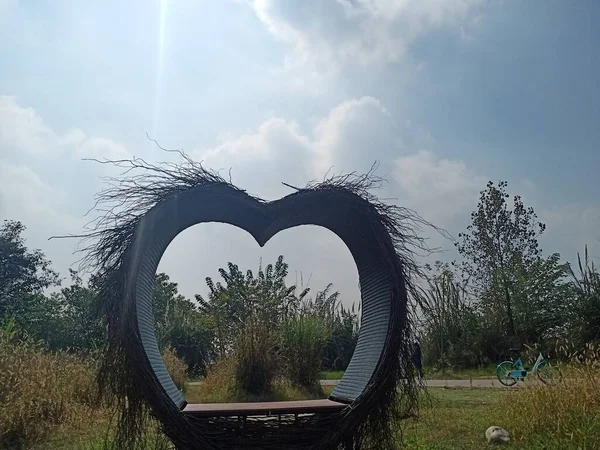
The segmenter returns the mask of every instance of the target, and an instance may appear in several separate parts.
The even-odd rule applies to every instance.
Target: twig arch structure
[[[120,210],[112,209],[86,237],[95,239],[88,249],[88,261],[104,275],[97,302],[109,319],[109,347],[99,378],[101,390],[115,392],[122,408],[117,439],[125,446],[130,445],[147,408],[160,423],[164,432],[178,449],[281,449],[390,448],[396,432],[392,420],[410,411],[415,405],[416,389],[410,364],[410,354],[407,292],[413,288],[409,277],[416,268],[407,245],[417,239],[407,223],[416,218],[410,211],[381,203],[368,190],[376,180],[372,175],[333,177],[320,183],[313,183],[279,200],[267,202],[252,196],[186,158],[187,165],[160,167],[132,161],[127,163],[147,173],[140,178],[123,178],[113,187],[100,194],[98,201],[120,206]],[[278,232],[301,225],[315,225],[327,228],[337,235],[349,249],[358,269],[362,306],[361,328],[356,349],[346,372],[328,399],[300,405],[272,403],[263,408],[250,408],[245,412],[227,410],[227,403],[207,414],[202,405],[188,405],[166,370],[156,339],[152,306],[154,279],[160,259],[171,241],[184,230],[196,224],[206,222],[227,223],[246,230],[262,247]]]

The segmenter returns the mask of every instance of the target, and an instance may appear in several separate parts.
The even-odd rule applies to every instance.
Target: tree
[[[53,325],[55,336],[47,334],[43,337],[50,344],[51,348],[67,348],[77,350],[90,350],[102,346],[106,340],[106,319],[97,316],[93,307],[96,296],[96,292],[93,288],[94,284],[94,277],[86,287],[78,272],[70,269],[71,285],[67,287],[62,288],[60,292],[51,295],[50,299],[52,306],[48,311],[50,315],[48,319]]]
[[[51,263],[40,250],[30,251],[26,246],[25,240],[22,235],[26,228],[21,222],[5,220],[0,230],[0,318],[19,317],[21,322],[26,319],[31,309],[39,306],[36,301],[43,290],[51,286],[59,285],[60,281],[56,272],[52,270]]]
[[[199,293],[195,296],[202,310],[210,317],[215,333],[215,344],[221,358],[232,351],[234,340],[243,332],[258,327],[273,330],[290,314],[298,307],[299,303],[308,292],[308,288],[296,297],[296,286],[287,287],[285,282],[288,272],[288,264],[284,262],[283,256],[279,256],[275,264],[269,264],[263,269],[261,264],[256,277],[250,269],[244,275],[237,265],[229,262],[226,270],[220,267],[219,272],[225,284],[219,282],[215,283],[209,276],[205,279],[210,292],[206,300]]]
[[[509,194],[506,192],[507,182],[502,181],[496,186],[490,181],[487,185],[487,189],[481,192],[477,210],[471,214],[472,223],[467,228],[467,232],[458,235],[462,242],[457,242],[456,247],[465,260],[463,268],[471,285],[482,301],[498,311],[502,311],[503,321],[509,336],[515,336],[516,332],[514,309],[514,300],[515,288],[519,277],[525,276],[536,262],[540,261],[541,253],[537,238],[545,231],[545,224],[538,222],[533,207],[526,208],[520,196],[514,195],[512,211],[508,205]]]
[[[516,333],[521,341],[533,344],[537,343],[542,344],[547,340],[557,338],[566,324],[571,293],[571,289],[565,279],[569,266],[560,262],[560,254],[554,254],[546,258],[542,258],[532,263],[526,272],[522,273],[517,277],[513,288],[514,310]]]
[[[154,289],[154,312],[158,343],[162,347],[171,346],[179,357],[184,359],[188,367],[188,373],[192,375],[205,374],[206,366],[213,358],[212,343],[212,334],[207,316],[191,301],[178,293],[177,283],[171,281],[168,275],[164,273],[156,274]]]
[[[164,339],[167,334],[169,329],[172,325],[174,315],[177,315],[177,310],[186,299],[178,293],[177,283],[170,281],[169,276],[165,273],[158,273],[155,278],[154,287],[154,302],[153,306],[155,322],[156,332],[159,342],[164,343]]]
[[[237,265],[229,262],[226,269],[218,269],[223,282],[214,282],[209,276],[206,280],[209,291],[208,299],[196,294],[197,299],[208,318],[213,331],[215,349],[220,359],[233,356],[235,360],[237,386],[248,392],[263,392],[269,389],[277,370],[278,360],[290,380],[312,388],[325,359],[345,366],[351,357],[355,344],[357,331],[355,314],[339,308],[339,292],[332,292],[332,285],[328,285],[323,291],[317,292],[314,299],[307,298],[310,289],[286,285],[288,266],[280,255],[275,264],[268,264],[263,270],[262,263],[256,275],[250,269],[244,274]],[[342,358],[335,352],[341,349],[344,353]]]

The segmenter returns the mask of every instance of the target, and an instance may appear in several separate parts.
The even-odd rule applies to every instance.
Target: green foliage
[[[548,341],[555,340],[561,335],[563,326],[568,313],[569,302],[571,287],[566,283],[567,265],[560,263],[560,255],[554,254],[545,259],[541,258],[533,262],[525,273],[520,274],[516,280],[512,290],[514,302],[515,334],[520,342],[543,344]]]
[[[288,264],[283,261],[283,256],[280,256],[275,265],[269,264],[264,270],[260,266],[256,278],[250,269],[244,275],[237,265],[228,262],[228,270],[221,268],[219,272],[225,284],[219,282],[215,284],[210,276],[205,280],[210,291],[207,301],[199,294],[195,295],[203,312],[210,316],[215,335],[215,346],[220,357],[226,356],[231,350],[236,337],[243,332],[248,325],[250,317],[269,329],[276,328],[283,319],[288,316],[304,293],[299,298],[295,296],[295,286],[287,287],[285,283],[285,279],[288,273]]]
[[[472,223],[467,228],[467,232],[458,235],[462,242],[455,243],[464,260],[463,269],[481,302],[499,313],[496,319],[502,319],[502,327],[506,329],[509,337],[515,336],[516,330],[514,311],[514,291],[519,277],[527,273],[533,264],[540,259],[541,252],[539,248],[537,238],[545,229],[545,225],[538,222],[533,208],[526,208],[518,195],[513,196],[513,208],[509,210],[508,201],[509,195],[506,191],[507,182],[500,182],[496,187],[493,182],[488,182],[486,191],[482,191],[477,208],[471,215]]]
[[[481,333],[481,317],[474,306],[467,302],[464,286],[457,282],[455,275],[448,264],[444,264],[438,261],[433,268],[427,265],[427,287],[423,288],[419,303],[422,313],[422,326],[425,332],[422,344],[424,348],[424,363],[442,370],[470,367],[476,362],[481,363],[482,358],[480,337]]]
[[[331,328],[324,318],[316,315],[302,313],[294,317],[288,318],[282,325],[280,329],[280,356],[284,364],[285,373],[290,380],[304,387],[313,387],[319,384],[319,375],[322,365],[322,351],[331,335]]]
[[[196,296],[212,333],[214,353],[221,360],[232,358],[236,361],[235,377],[238,387],[251,393],[266,392],[271,389],[273,380],[280,368],[287,377],[302,386],[313,387],[323,366],[345,369],[353,353],[357,338],[358,322],[354,309],[346,310],[339,305],[339,292],[332,292],[332,285],[316,293],[314,299],[308,298],[309,288],[301,289],[298,294],[296,286],[287,286],[285,280],[288,273],[288,266],[281,255],[274,265],[268,264],[264,270],[260,266],[256,276],[250,270],[244,275],[236,264],[229,263],[227,270],[219,269],[223,283],[206,278],[210,292],[206,301],[200,294]]]
[[[37,319],[39,315],[39,296],[46,288],[60,284],[58,274],[51,269],[51,264],[40,250],[31,251],[26,247],[25,240],[22,235],[26,229],[22,222],[5,220],[0,230],[0,318],[12,318],[21,326],[26,326]]]
[[[301,310],[296,309],[296,314],[310,314],[321,319],[329,327],[329,335],[321,351],[322,357],[321,370],[345,370],[349,363],[357,343],[359,326],[358,316],[355,312],[354,304],[350,309],[344,308],[339,301],[339,292],[331,292],[333,284],[329,284],[325,289],[316,293],[314,300],[307,298],[303,301]]]
[[[598,273],[586,256],[584,265],[579,261],[580,276],[576,276],[570,266],[561,262],[558,253],[543,258],[537,239],[546,227],[538,222],[533,208],[526,208],[519,196],[513,196],[512,209],[509,205],[506,182],[500,182],[497,186],[490,182],[481,194],[477,208],[471,215],[472,221],[456,246],[463,258],[462,264],[445,264],[437,261],[434,271],[429,266],[425,286],[419,299],[425,363],[442,370],[484,366],[508,355],[508,348],[524,345],[537,346],[547,353],[558,340],[566,337],[579,339],[582,344],[599,336],[600,328],[594,321],[600,314]]]
[[[211,360],[213,356],[212,343],[213,337],[208,316],[194,303],[178,293],[177,283],[172,282],[166,273],[158,273],[155,279],[154,296],[154,309],[157,337],[161,349],[168,346],[174,350],[178,357],[186,361],[188,374],[194,376],[206,374],[206,366]]]
[[[210,277],[206,279],[210,292],[207,301],[201,295],[196,295],[202,311],[210,318],[214,339],[214,347],[220,360],[235,353],[237,386],[251,393],[264,393],[270,390],[277,370],[276,349],[277,343],[275,333],[280,324],[293,310],[299,299],[294,295],[296,287],[286,287],[285,280],[289,270],[281,255],[275,265],[269,264],[264,270],[260,266],[256,278],[250,269],[244,275],[236,264],[228,263],[228,270],[220,268],[219,272],[225,284],[219,282],[215,284]]]
[[[40,333],[53,349],[66,348],[77,350],[92,350],[103,346],[106,339],[106,320],[102,317],[98,317],[94,309],[94,301],[97,293],[93,290],[93,279],[89,286],[85,286],[82,279],[76,271],[70,270],[71,280],[71,286],[63,288],[59,293],[52,294],[49,299],[50,305],[47,312],[49,321],[55,332],[54,336]]]
[[[467,228],[467,232],[459,234],[460,241],[455,244],[464,261],[453,272],[462,277],[461,288],[463,298],[460,303],[461,318],[450,318],[453,337],[445,338],[447,348],[455,347],[456,333],[469,338],[470,344],[460,344],[457,354],[450,358],[456,363],[462,358],[472,364],[485,364],[508,354],[508,348],[525,344],[545,344],[557,340],[565,331],[565,320],[569,306],[570,288],[565,279],[567,267],[560,262],[560,255],[554,254],[544,259],[537,238],[545,231],[545,225],[538,222],[533,208],[525,206],[520,196],[515,195],[510,208],[506,182],[500,182],[497,186],[489,182],[486,190],[482,191],[477,208],[471,215],[472,222]],[[469,348],[478,348],[479,355],[472,354]],[[441,331],[433,331],[430,326],[427,332],[440,335]],[[441,343],[445,340],[438,336],[437,340]]]
[[[573,338],[581,346],[589,342],[600,342],[600,274],[589,257],[586,245],[583,261],[579,254],[577,254],[579,274],[575,273],[569,264],[568,270],[571,277],[573,297],[570,307],[570,324],[574,334]]]

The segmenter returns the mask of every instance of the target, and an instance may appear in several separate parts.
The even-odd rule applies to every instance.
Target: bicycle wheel
[[[496,373],[498,380],[502,385],[507,386],[513,386],[518,381],[514,377],[510,376],[510,373],[513,369],[513,361],[505,361],[500,364],[497,367]]]
[[[552,368],[549,362],[545,360],[538,365],[537,372],[538,378],[545,384],[547,384],[552,378]]]

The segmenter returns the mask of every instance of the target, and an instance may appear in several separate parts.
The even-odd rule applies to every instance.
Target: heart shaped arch
[[[279,200],[269,202],[253,197],[182,154],[185,163],[156,166],[137,160],[113,162],[141,174],[111,180],[112,187],[99,194],[98,201],[107,211],[83,237],[92,241],[85,248],[84,265],[101,274],[102,281],[97,299],[100,310],[108,317],[109,343],[98,378],[100,391],[117,399],[120,412],[117,436],[117,447],[134,449],[141,441],[149,410],[160,423],[163,431],[178,449],[208,448],[289,449],[359,448],[363,443],[372,448],[392,448],[396,431],[390,422],[407,414],[416,407],[416,387],[410,357],[408,306],[407,292],[413,289],[411,278],[418,269],[411,257],[410,245],[422,248],[422,242],[413,232],[421,219],[409,210],[382,203],[368,191],[380,181],[372,174],[331,177],[320,183],[313,183]],[[171,241],[187,227],[206,222],[226,223],[247,230],[261,247],[279,231],[303,225],[323,226],[336,234],[350,250],[358,269],[362,304],[361,328],[356,349],[347,370],[325,405],[319,409],[269,406],[269,411],[280,411],[276,416],[261,412],[227,414],[220,412],[197,414],[199,408],[187,404],[168,373],[161,357],[155,334],[152,308],[154,279],[160,259]]]

